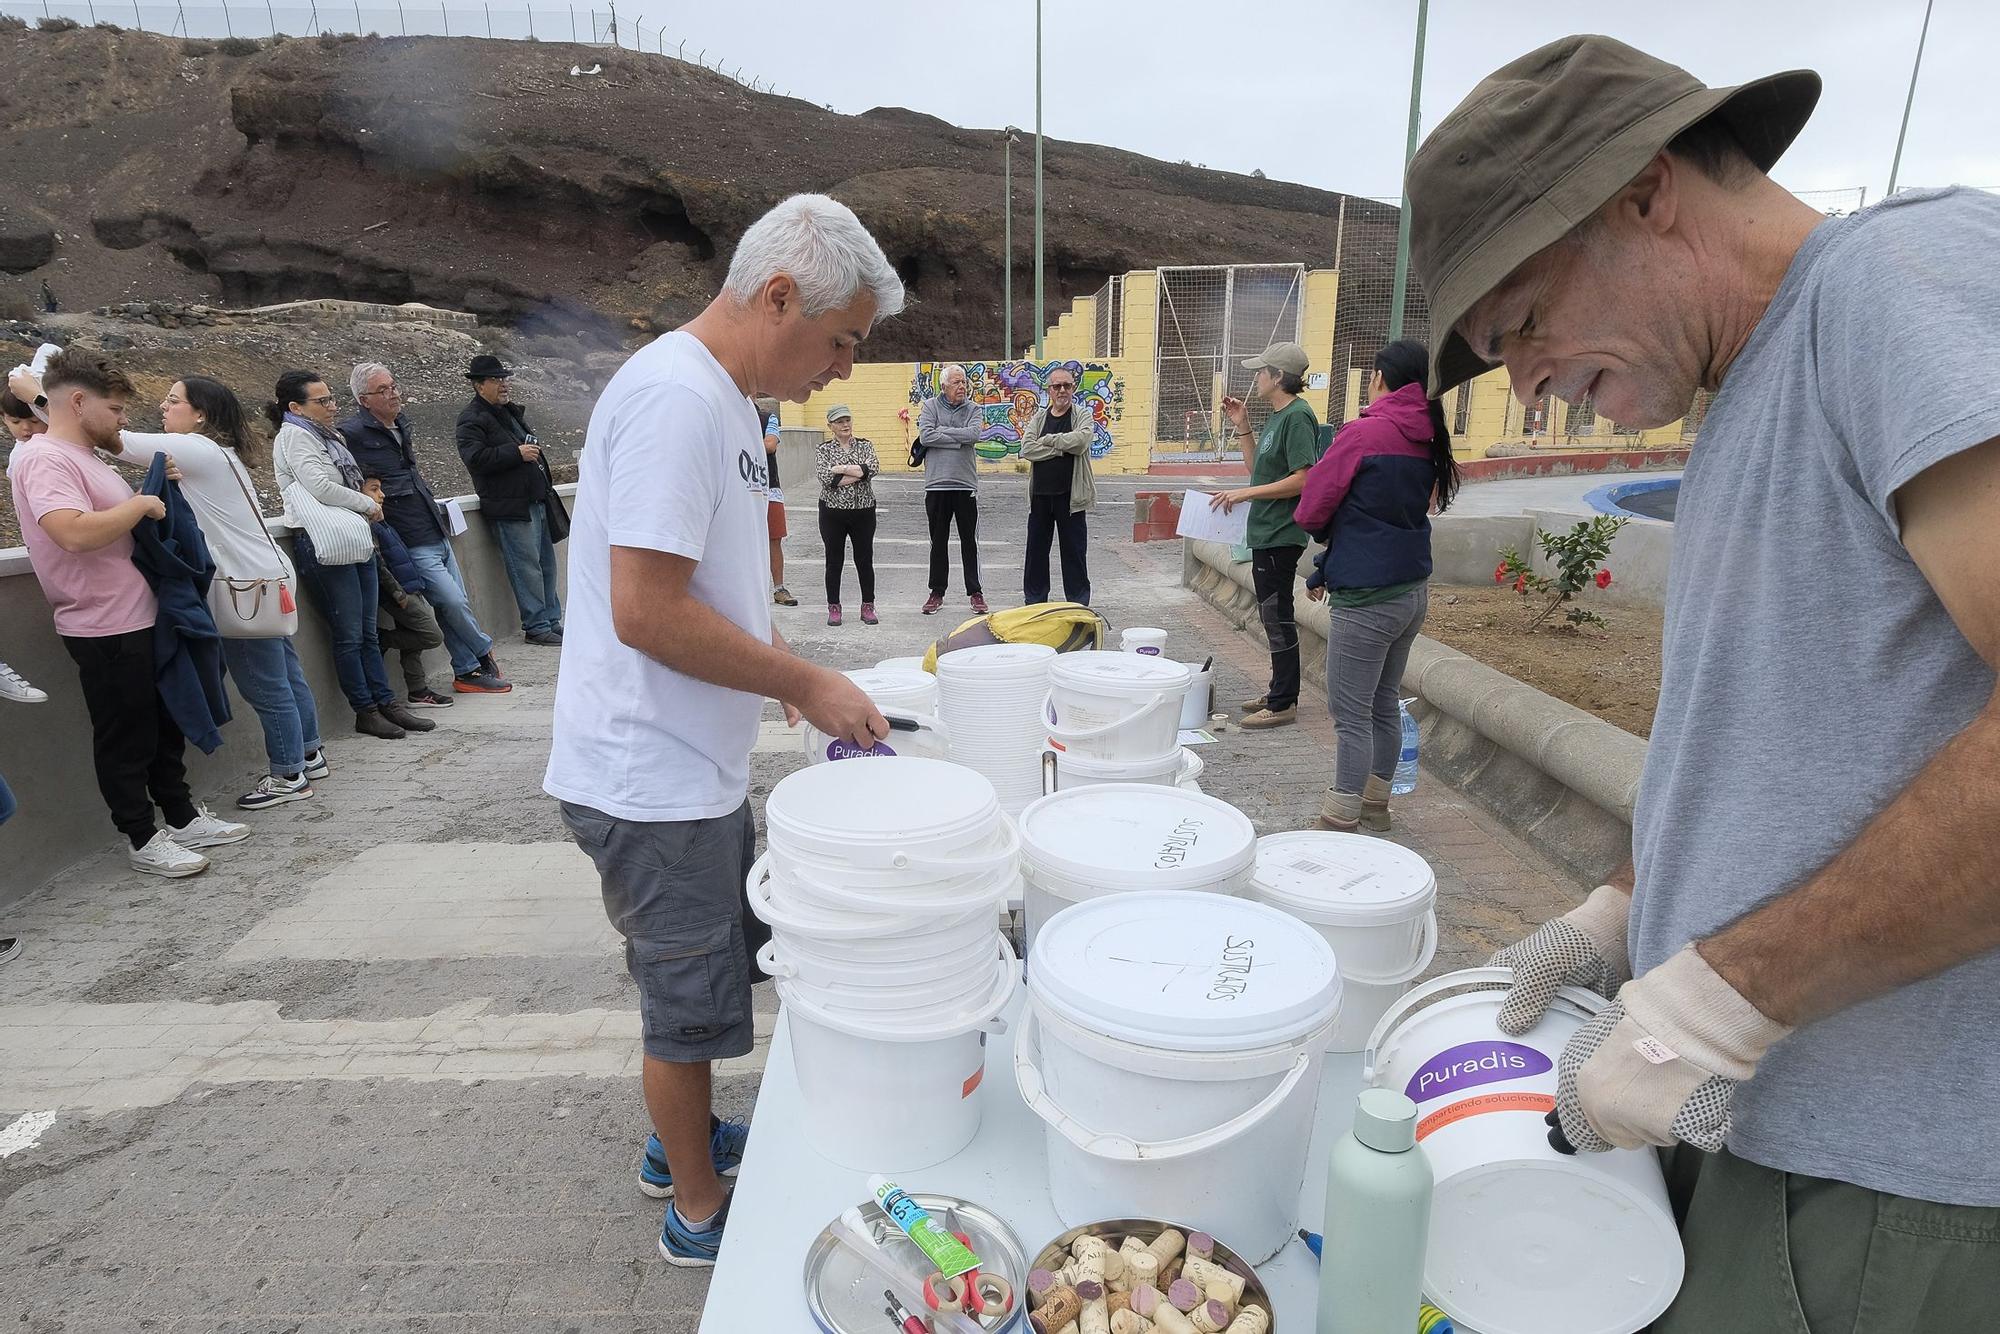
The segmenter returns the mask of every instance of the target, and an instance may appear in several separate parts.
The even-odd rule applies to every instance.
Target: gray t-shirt
[[[1629,939],[1639,973],[1813,876],[1838,854],[1989,701],[1996,675],[1964,638],[1901,543],[1892,499],[1898,488],[1941,460],[2000,435],[2000,197],[1959,190],[1905,194],[1813,230],[1706,415],[1682,482],[1668,592],[1662,689],[1633,824],[1638,883]],[[1937,1202],[2000,1206],[2000,953],[1988,953],[1938,976],[1808,1025],[1772,1050],[1735,1099],[1731,1150],[1769,1167]]]

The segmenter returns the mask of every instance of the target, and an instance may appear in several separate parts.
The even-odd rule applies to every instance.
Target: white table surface
[[[820,1158],[803,1133],[803,1122],[812,1114],[795,1079],[788,1026],[781,1012],[757,1103],[750,1144],[737,1181],[725,1245],[713,1274],[700,1334],[812,1334],[817,1329],[805,1307],[802,1267],[806,1251],[823,1227],[846,1208],[867,1199],[866,1175]],[[1043,1125],[1020,1099],[1012,1068],[1012,1024],[1023,1002],[1023,988],[1006,1011],[1010,1032],[989,1039],[980,1133],[959,1155],[930,1168],[895,1174],[906,1190],[952,1194],[990,1208],[1010,1225],[1029,1258],[1066,1229],[1049,1200]],[[1333,1138],[1348,1129],[1355,1093],[1360,1089],[1360,1054],[1327,1056],[1318,1119],[1300,1191],[1300,1224],[1320,1232],[1328,1151]],[[1317,1300],[1318,1263],[1296,1237],[1276,1257],[1255,1268],[1272,1296],[1275,1334],[1303,1334],[1312,1327]],[[1117,1216],[1120,1210],[1108,1205],[1103,1216]]]

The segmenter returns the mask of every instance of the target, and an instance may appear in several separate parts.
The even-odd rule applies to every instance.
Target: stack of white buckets
[[[1042,794],[1040,759],[1046,734],[1042,713],[1055,648],[1041,644],[993,644],[957,650],[937,658],[937,677],[941,718],[950,735],[950,759],[981,774],[990,781],[1003,809],[1013,816]]]
[[[1049,690],[1044,704],[1048,742],[1054,763],[1048,790],[1060,791],[1092,784],[1127,783],[1170,785],[1193,782],[1200,761],[1178,744],[1184,702],[1197,676],[1196,668],[1136,651],[1083,651],[1061,655],[1048,669]]]
[[[774,786],[766,805],[768,850],[750,873],[751,908],[773,931],[759,957],[784,1002],[798,1084],[814,1114],[804,1129],[817,1150],[832,1162],[867,1171],[908,1171],[947,1159],[969,1143],[978,1130],[986,1035],[999,1030],[1021,969],[998,925],[998,908],[1018,890],[1018,839],[988,780],[964,767],[934,759],[887,757],[865,764],[821,764],[796,771]],[[919,1115],[886,1115],[891,1105],[922,1109]]]

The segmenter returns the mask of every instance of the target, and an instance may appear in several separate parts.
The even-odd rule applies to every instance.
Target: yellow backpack
[[[965,648],[1001,643],[1035,643],[1052,645],[1059,653],[1102,648],[1108,625],[1104,618],[1084,605],[1068,602],[1049,602],[993,612],[965,621],[933,645],[925,657],[924,668],[935,673],[938,655]]]

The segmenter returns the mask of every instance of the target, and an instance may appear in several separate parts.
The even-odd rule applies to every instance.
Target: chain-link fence
[[[448,36],[577,43],[632,49],[700,64],[753,90],[791,95],[714,49],[674,39],[663,27],[645,25],[645,13],[568,6],[462,5],[396,0],[390,5],[333,2],[279,5],[268,3],[163,4],[121,0],[0,0],[0,12],[43,26],[111,26],[197,39],[255,39],[349,33],[388,36]]]
[[[1125,277],[1121,274],[1111,276],[1096,294],[1092,351],[1095,358],[1103,359],[1123,356]]]
[[[1275,342],[1299,340],[1305,268],[1303,264],[1179,267],[1158,269],[1154,460],[1166,462],[1211,462],[1243,457],[1224,420],[1220,400],[1230,396],[1248,399],[1251,430],[1260,430],[1269,408],[1247,394],[1254,374],[1239,363]]]
[[[1339,424],[1353,418],[1365,402],[1366,384],[1376,352],[1390,340],[1400,200],[1344,196],[1335,217],[1335,267],[1340,271],[1331,354],[1327,362],[1331,375],[1328,420]],[[1429,340],[1429,301],[1413,272],[1405,285],[1402,337]],[[1307,349],[1318,363],[1322,349]]]

